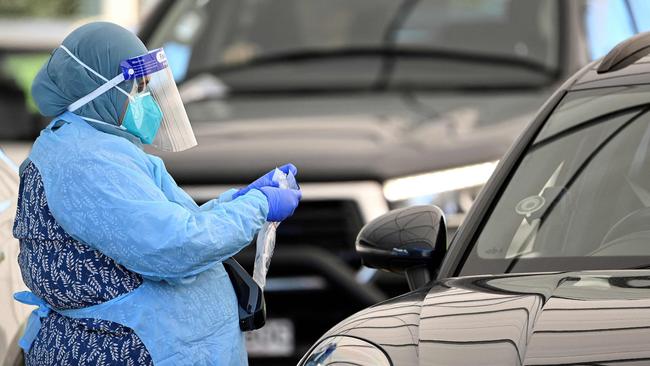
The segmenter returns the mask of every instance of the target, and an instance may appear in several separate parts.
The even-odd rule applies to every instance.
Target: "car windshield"
[[[494,273],[607,269],[650,267],[650,86],[632,86],[571,92],[567,94],[540,131],[521,161],[484,225],[461,271],[462,275]]]
[[[547,83],[557,70],[559,57],[559,6],[556,0],[406,0],[402,1],[390,0],[185,0],[174,2],[148,40],[149,48],[164,47],[177,82],[205,72],[214,75],[234,90],[358,88],[401,86],[417,87],[496,86],[502,85],[533,86]]]

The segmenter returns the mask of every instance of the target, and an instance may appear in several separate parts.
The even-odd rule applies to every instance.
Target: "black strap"
[[[253,279],[235,259],[230,258],[222,262],[224,267],[229,276],[238,300],[240,327],[241,331],[249,331],[261,328],[265,324],[266,314],[265,300],[262,290]]]

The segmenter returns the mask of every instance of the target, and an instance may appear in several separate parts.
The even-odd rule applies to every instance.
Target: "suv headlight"
[[[347,336],[332,336],[324,339],[313,349],[300,365],[305,366],[347,365],[372,366],[390,366],[392,365],[388,357],[383,351],[372,344],[361,339]]]
[[[482,187],[487,181],[497,166],[498,161],[487,162],[410,176],[387,180],[383,188],[385,198],[391,203],[392,208],[396,208],[419,204],[435,204],[443,210],[449,219],[449,226],[455,226],[454,216],[464,216]]]

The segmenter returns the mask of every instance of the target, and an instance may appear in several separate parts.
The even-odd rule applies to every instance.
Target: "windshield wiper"
[[[187,79],[202,73],[208,72],[217,75],[257,68],[264,66],[286,63],[293,63],[316,62],[337,59],[367,57],[377,57],[382,58],[384,62],[396,58],[415,58],[430,59],[434,61],[444,60],[478,64],[485,64],[503,67],[514,67],[523,69],[546,76],[553,77],[557,75],[557,70],[550,68],[544,64],[535,60],[505,55],[497,55],[442,49],[402,47],[353,47],[329,49],[305,49],[263,54],[240,63],[224,63],[200,69],[190,70]]]

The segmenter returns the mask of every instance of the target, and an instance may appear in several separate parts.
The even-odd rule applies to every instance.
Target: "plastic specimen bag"
[[[276,233],[277,228],[280,222],[266,222],[259,231],[256,243],[256,254],[253,275],[253,280],[264,290],[266,283],[266,277],[274,250],[275,245]],[[288,189],[299,189],[294,176],[291,172],[287,174],[276,168],[273,175],[272,180],[278,183],[279,188]]]

